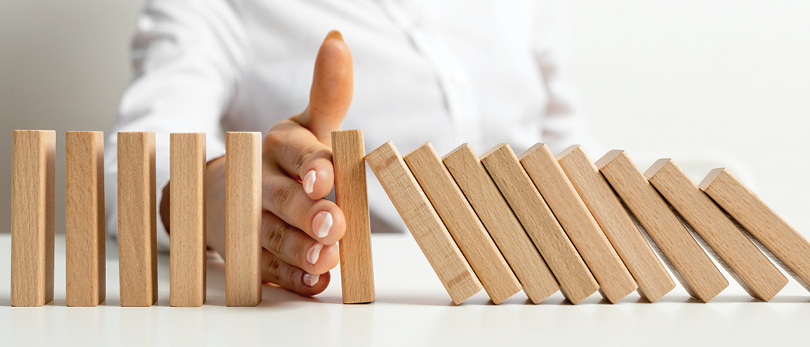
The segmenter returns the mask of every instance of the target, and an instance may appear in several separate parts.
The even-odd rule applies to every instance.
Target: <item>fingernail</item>
[[[331,213],[326,211],[321,211],[316,216],[313,221],[313,230],[316,231],[317,238],[323,238],[328,235],[329,231],[333,224],[333,218]]]
[[[316,179],[316,171],[314,170],[310,170],[305,176],[304,180],[303,182],[305,191],[307,194],[311,194],[313,192],[314,186]]]
[[[303,277],[303,283],[309,287],[313,287],[314,286],[318,283],[319,279],[319,275],[315,274],[315,275],[307,273],[305,273]]]
[[[315,265],[314,264],[318,261],[321,249],[322,249],[323,245],[319,243],[317,243],[311,247],[310,248],[307,255],[307,261],[311,264]]]
[[[344,41],[341,33],[337,30],[331,30],[327,35],[324,41],[328,40],[330,38],[334,38]]]

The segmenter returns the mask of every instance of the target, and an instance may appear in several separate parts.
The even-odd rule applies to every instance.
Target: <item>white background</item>
[[[588,116],[593,132],[605,147],[626,149],[644,170],[647,159],[656,157],[691,158],[704,156],[747,167],[746,179],[772,207],[790,222],[802,226],[810,191],[810,180],[804,179],[810,167],[805,149],[810,147],[810,137],[804,135],[810,124],[810,2],[785,0],[765,1],[698,0],[678,1],[614,1],[572,0],[571,79],[580,92],[582,110]],[[65,130],[106,130],[129,77],[128,46],[141,1],[97,0],[29,1],[21,0],[1,0],[0,5],[0,167],[0,225],[10,225],[11,129],[57,129],[58,145],[62,148]],[[57,197],[64,196],[64,155],[57,155]],[[64,230],[64,201],[57,198],[57,233]]]

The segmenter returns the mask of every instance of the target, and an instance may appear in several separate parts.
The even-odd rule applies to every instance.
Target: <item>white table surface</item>
[[[339,269],[332,270],[332,285],[316,298],[303,298],[279,288],[264,285],[262,302],[258,307],[234,308],[224,306],[224,264],[217,258],[209,258],[207,303],[201,308],[174,308],[169,306],[169,270],[167,253],[159,256],[159,299],[155,306],[147,308],[120,308],[117,250],[114,242],[107,243],[107,301],[95,308],[65,307],[65,267],[64,236],[58,234],[56,242],[55,299],[46,306],[31,308],[10,307],[10,235],[2,234],[0,241],[0,345],[173,345],[244,345],[253,344],[291,346],[357,345],[397,345],[410,346],[433,345],[663,345],[810,345],[810,294],[793,280],[769,303],[750,298],[729,276],[730,287],[708,304],[693,301],[680,286],[654,304],[644,302],[634,293],[613,306],[595,294],[575,306],[567,303],[559,292],[535,306],[521,292],[499,305],[493,305],[483,290],[460,306],[454,306],[413,239],[408,235],[376,235],[372,236],[376,287],[376,303],[361,305],[341,304]]]

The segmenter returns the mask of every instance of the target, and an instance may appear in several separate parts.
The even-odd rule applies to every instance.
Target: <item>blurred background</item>
[[[619,1],[571,0],[572,30],[571,79],[580,92],[581,110],[587,115],[594,136],[606,147],[626,149],[643,171],[658,157],[672,157],[697,181],[714,166],[725,165],[748,184],[782,216],[810,237],[810,216],[806,213],[810,200],[810,161],[804,149],[810,148],[810,50],[810,2],[791,0],[757,1],[706,0],[660,1],[623,0]],[[53,1],[0,0],[0,167],[0,233],[10,232],[11,153],[12,129],[53,129],[57,131],[56,232],[64,233],[64,132],[74,130],[107,130],[130,76],[129,45],[137,14],[144,1],[63,0]]]

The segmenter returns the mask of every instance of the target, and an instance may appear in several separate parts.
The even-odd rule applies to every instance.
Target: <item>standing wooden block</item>
[[[105,300],[106,294],[105,228],[104,171],[104,143],[103,132],[66,132],[66,197],[65,201],[66,219],[66,306],[96,306]]]
[[[772,299],[787,283],[787,279],[767,258],[733,223],[698,187],[672,160],[664,158],[657,161],[643,174],[661,194],[689,224],[724,267],[751,296],[766,301]]]
[[[206,299],[206,238],[205,183],[206,155],[206,133],[171,133],[170,138],[170,218],[171,232],[170,265],[170,306],[193,307],[202,306]]]
[[[367,198],[364,143],[362,130],[351,130],[333,131],[331,136],[332,140],[333,162],[335,173],[335,192],[336,204],[343,212],[346,219],[346,232],[339,242],[340,261],[341,265],[342,295],[344,303],[368,303],[374,301],[374,279],[372,263],[369,212]]]
[[[121,132],[117,134],[118,198],[118,229],[120,296],[120,306],[150,306],[157,301],[156,216],[155,147],[155,136],[153,132]]]
[[[11,231],[11,302],[12,306],[42,306],[53,300],[54,282],[54,194],[55,170],[55,131],[15,130],[13,134],[12,184]]]
[[[404,160],[442,220],[453,238],[479,279],[493,302],[499,304],[522,289],[519,282],[485,228],[445,167],[432,145],[428,142],[405,156]]]
[[[617,302],[635,290],[637,285],[627,269],[567,177],[550,150],[545,144],[540,143],[528,149],[518,157],[522,165],[574,245],[599,284],[602,296],[613,304]]]
[[[262,299],[260,266],[261,254],[260,232],[261,222],[261,207],[262,141],[260,132],[227,132],[226,138],[226,306],[257,306]]]
[[[674,214],[663,199],[644,177],[623,150],[612,150],[594,163],[617,194],[624,202],[652,241],[652,245],[658,250],[661,257],[688,293],[697,300],[708,302],[728,286],[727,281]]]
[[[597,167],[593,164],[581,146],[574,145],[559,153],[556,158],[561,167],[594,218],[617,252],[637,283],[639,296],[650,302],[654,302],[675,288],[675,283],[635,225],[630,217],[606,181],[600,174]]]
[[[483,155],[481,161],[488,172],[543,257],[557,280],[565,297],[570,301],[575,304],[586,298],[599,289],[599,285],[592,275],[588,268],[523,168],[511,148],[506,144],[500,144]]]
[[[454,304],[458,305],[482,289],[482,285],[463,255],[440,218],[392,142],[389,141],[366,156],[366,161],[376,176],[424,254],[449,294]]]
[[[808,290],[810,289],[810,242],[770,208],[753,192],[722,167],[711,171],[698,186],[732,217],[774,257],[783,268],[788,273]]]
[[[443,162],[498,247],[522,285],[524,291],[531,301],[536,304],[559,290],[559,285],[538,251],[481,163],[477,156],[468,144],[463,144],[449,153],[443,158]]]

